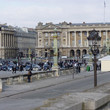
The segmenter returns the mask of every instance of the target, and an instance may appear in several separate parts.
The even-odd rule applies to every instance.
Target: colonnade
[[[1,36],[1,47],[3,47],[10,48],[15,47],[15,43],[16,43],[15,39],[14,34],[10,34],[2,33]]]

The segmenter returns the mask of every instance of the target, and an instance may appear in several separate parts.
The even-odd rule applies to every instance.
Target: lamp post
[[[97,58],[96,58],[99,52],[99,49],[101,38],[96,30],[92,30],[90,33],[90,34],[87,39],[88,39],[90,48],[91,51],[94,56],[94,87],[98,86],[97,85],[97,66],[96,68],[97,64]]]
[[[110,51],[110,40],[108,38],[106,43],[107,49],[107,54],[109,55],[110,54],[109,49]]]
[[[55,70],[56,70],[56,76],[59,76],[59,72],[58,61],[58,52],[57,39],[58,35],[57,37],[57,29],[55,28],[54,30],[55,32],[53,36],[53,43],[54,57],[54,61],[52,69]]]

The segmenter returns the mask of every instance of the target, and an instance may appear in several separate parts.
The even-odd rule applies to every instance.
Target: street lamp
[[[59,72],[58,61],[58,52],[57,39],[58,35],[57,37],[57,29],[55,27],[54,32],[55,32],[53,36],[53,41],[54,39],[53,44],[54,56],[54,60],[53,64],[54,62],[52,69],[56,71],[56,76],[59,76]]]
[[[107,53],[109,56],[110,52],[110,40],[108,38],[106,43],[108,44],[106,44],[107,48]]]
[[[96,56],[98,55],[99,51],[99,49],[101,38],[96,30],[92,30],[90,33],[90,34],[87,38],[89,42],[90,49],[92,53],[94,56],[94,87],[98,86],[97,85],[97,67],[95,66],[97,66],[96,62],[97,64],[97,60]]]

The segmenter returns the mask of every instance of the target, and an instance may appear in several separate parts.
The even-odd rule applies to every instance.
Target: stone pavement
[[[82,72],[78,74],[76,74],[74,75],[74,79],[73,79],[73,75],[64,75],[57,77],[50,78],[44,79],[33,81],[30,83],[17,84],[9,85],[4,85],[3,88],[3,92],[0,93],[0,98],[8,97],[14,95],[26,92],[35,90],[48,87],[52,86],[66,82],[72,81],[72,80],[76,80],[80,78],[83,78],[88,77],[95,74],[93,73],[95,72],[91,71],[89,72]],[[103,72],[98,71],[97,74],[103,74]]]

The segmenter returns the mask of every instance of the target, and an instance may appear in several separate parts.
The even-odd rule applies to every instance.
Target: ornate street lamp
[[[107,53],[109,56],[110,52],[110,39],[107,39],[106,45],[107,47]]]
[[[96,30],[92,30],[90,33],[90,34],[87,39],[88,39],[89,44],[90,48],[91,51],[94,56],[94,87],[97,86],[97,66],[96,68],[97,64],[97,58],[96,58],[99,53],[99,50],[101,38]]]

